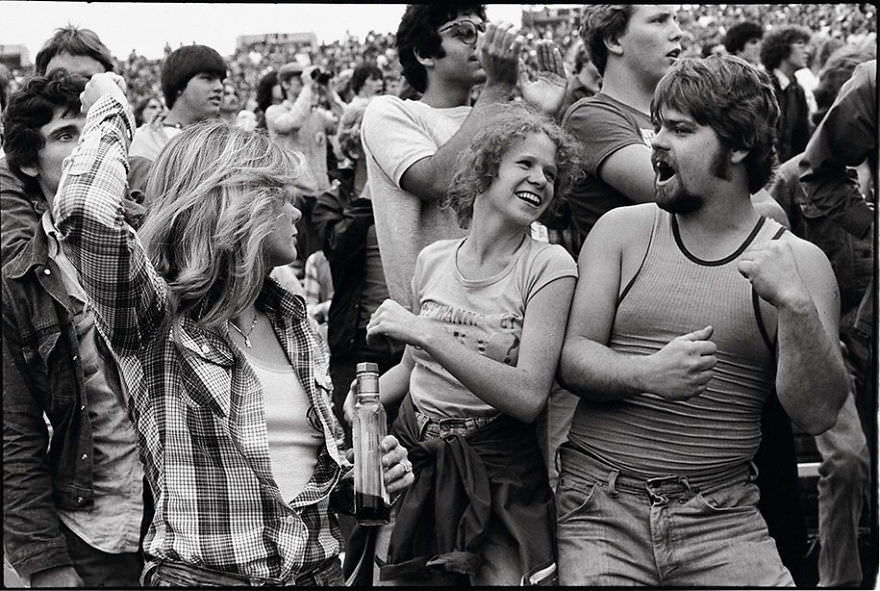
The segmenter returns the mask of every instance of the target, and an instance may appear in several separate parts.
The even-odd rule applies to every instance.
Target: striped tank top
[[[783,231],[780,224],[762,217],[742,244],[730,255],[721,260],[704,261],[689,253],[680,238],[674,216],[658,208],[647,252],[639,270],[620,295],[609,346],[619,352],[634,355],[651,355],[678,336],[712,325],[714,329],[711,339],[717,346],[717,365],[704,393],[683,401],[669,401],[648,392],[613,402],[580,401],[571,425],[570,441],[615,469],[645,477],[670,474],[697,475],[724,473],[752,460],[761,440],[760,415],[771,390],[776,367],[772,346],[758,312],[758,301],[748,281],[735,268],[745,249],[763,244]],[[775,319],[765,302],[763,318],[774,328]]]

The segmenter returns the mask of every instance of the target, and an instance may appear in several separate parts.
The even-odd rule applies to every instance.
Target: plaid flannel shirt
[[[231,343],[228,331],[206,331],[185,316],[166,324],[168,309],[166,284],[147,259],[135,231],[124,222],[121,198],[126,192],[127,148],[134,125],[130,110],[112,96],[104,96],[90,108],[80,145],[64,163],[64,174],[54,203],[56,223],[67,255],[78,270],[95,311],[97,325],[119,357],[122,372],[130,391],[129,405],[139,434],[140,453],[155,500],[155,515],[144,543],[148,565],[167,559],[245,575],[264,582],[283,582],[312,569],[341,552],[342,539],[336,520],[330,513],[330,495],[344,477],[349,485],[350,466],[340,452],[341,431],[331,412],[327,362],[309,328],[304,302],[267,279],[256,305],[268,315],[277,336],[298,374],[311,404],[310,421],[325,441],[314,473],[302,492],[288,505],[272,477],[261,388],[253,368]]]

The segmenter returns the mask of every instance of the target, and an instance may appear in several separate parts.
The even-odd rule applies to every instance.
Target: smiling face
[[[530,133],[526,137],[511,144],[499,163],[497,175],[486,191],[477,197],[475,207],[479,207],[479,202],[484,201],[486,206],[496,210],[506,217],[525,227],[537,220],[550,204],[554,196],[557,171],[556,160],[557,145],[545,133]]]
[[[192,77],[175,102],[175,108],[179,103],[196,116],[194,120],[201,120],[216,117],[220,111],[223,90],[222,79],[214,74],[203,72]]]
[[[705,195],[712,195],[719,180],[729,180],[729,150],[725,149],[712,127],[698,124],[690,115],[671,108],[663,108],[658,114],[661,124],[653,142],[652,160],[655,172],[655,198],[658,206],[673,213],[689,213],[699,210],[703,205]]]
[[[636,72],[652,86],[661,78],[676,61],[681,53],[681,30],[678,25],[675,13],[669,5],[639,5],[631,16],[624,34],[618,38],[619,48],[623,60],[629,69]]]

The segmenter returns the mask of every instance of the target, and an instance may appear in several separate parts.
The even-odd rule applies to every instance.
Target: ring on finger
[[[401,465],[404,469],[404,473],[408,473],[412,471],[412,466],[411,462],[407,459],[405,459],[400,462]]]

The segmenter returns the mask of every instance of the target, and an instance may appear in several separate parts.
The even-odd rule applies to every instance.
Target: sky
[[[42,45],[53,33],[56,28],[70,24],[94,30],[117,58],[126,58],[132,50],[150,59],[162,58],[166,40],[173,48],[194,42],[211,46],[224,56],[234,52],[236,36],[246,34],[315,32],[320,42],[342,39],[347,31],[362,40],[370,30],[382,33],[395,31],[405,8],[404,4],[319,4],[251,3],[243,4],[102,2],[57,2],[0,0],[0,45],[25,45],[31,63]],[[489,20],[500,20],[520,24],[521,4],[493,4],[486,7]]]

